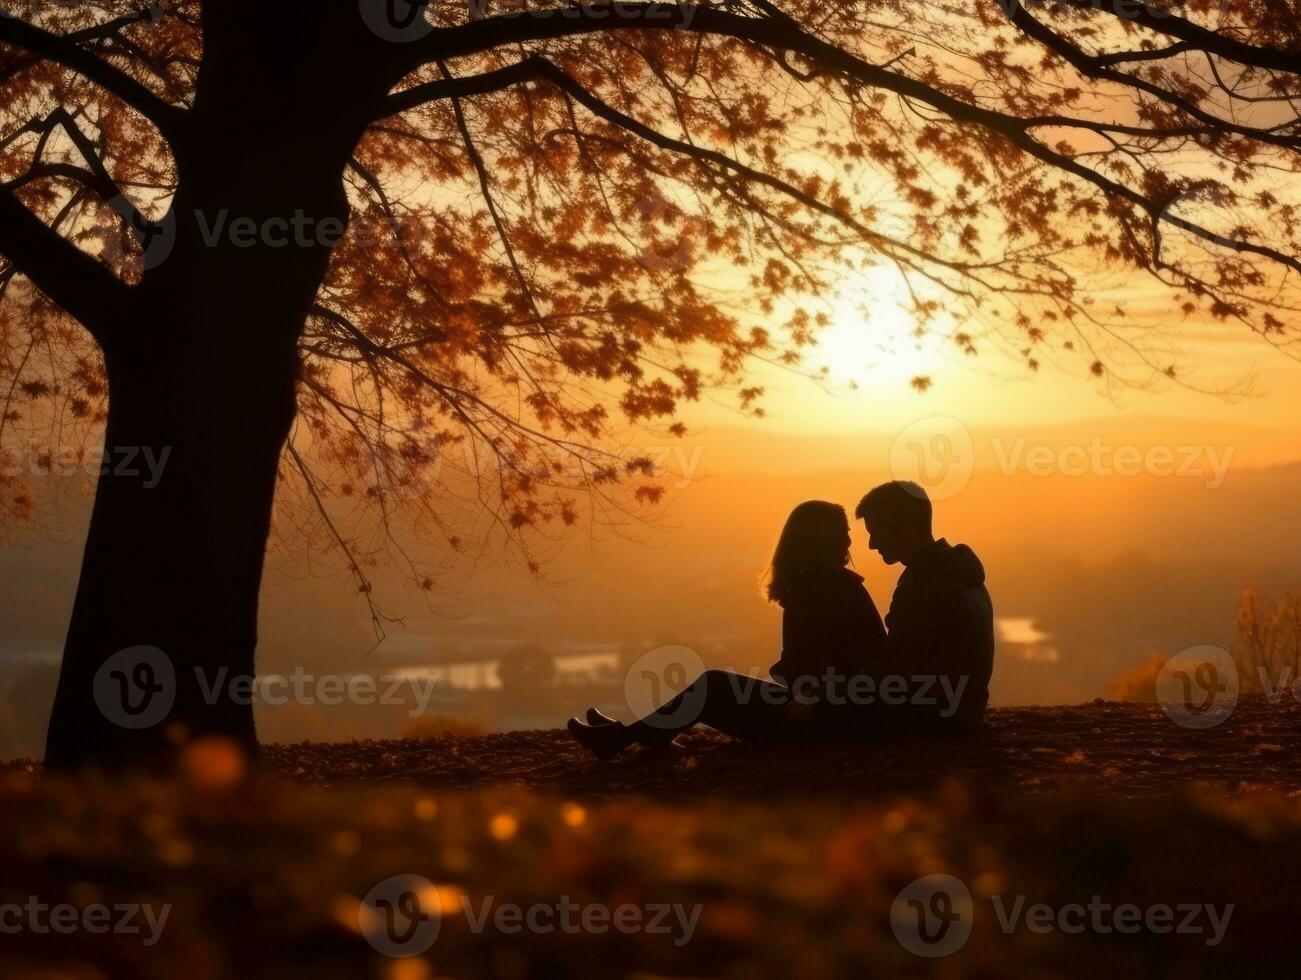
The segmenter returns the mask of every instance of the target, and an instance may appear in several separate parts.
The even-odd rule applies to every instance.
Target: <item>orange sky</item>
[[[1247,331],[1244,326],[1170,313],[1141,283],[1136,286],[1135,319],[1178,349],[1182,377],[1199,391],[1168,382],[1148,388],[1121,388],[1083,377],[1079,360],[1045,365],[1036,376],[985,344],[977,357],[964,355],[942,336],[912,337],[912,320],[901,299],[897,276],[884,268],[857,282],[849,281],[826,303],[834,318],[807,359],[810,367],[828,366],[832,383],[829,392],[795,374],[765,365],[755,365],[750,377],[767,388],[765,420],[748,420],[719,404],[690,405],[685,416],[693,427],[716,425],[760,425],[770,430],[796,432],[842,432],[902,429],[921,416],[950,415],[970,426],[1018,426],[1068,423],[1100,419],[1121,422],[1131,417],[1168,418],[1172,436],[1182,438],[1205,422],[1252,427],[1290,426],[1301,413],[1301,362]],[[929,376],[934,386],[920,394],[909,383],[917,375]],[[1282,459],[1301,458],[1301,446]],[[870,314],[865,320],[860,309],[865,302]],[[1261,463],[1282,461],[1272,454]]]

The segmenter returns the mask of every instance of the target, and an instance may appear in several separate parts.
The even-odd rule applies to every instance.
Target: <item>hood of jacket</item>
[[[908,566],[907,571],[913,575],[942,577],[956,581],[963,585],[974,588],[984,585],[985,573],[983,565],[972,549],[965,544],[951,545],[942,538],[922,549]]]

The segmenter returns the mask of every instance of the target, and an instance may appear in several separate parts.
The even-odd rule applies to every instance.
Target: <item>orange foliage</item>
[[[683,411],[707,391],[731,394],[739,410],[762,414],[761,389],[744,383],[747,364],[759,356],[798,370],[824,319],[816,301],[838,280],[886,262],[907,278],[920,331],[942,314],[960,326],[964,351],[985,340],[1034,370],[1049,357],[1113,384],[1176,378],[1174,343],[1140,330],[1108,294],[1137,277],[1172,309],[1242,322],[1282,343],[1295,322],[1298,206],[1274,175],[1296,171],[1297,22],[1276,5],[1247,0],[1180,5],[1180,14],[1138,24],[1101,4],[828,3],[790,0],[676,8],[588,5],[551,17],[497,11],[467,24],[478,5],[431,4],[429,36],[391,49],[397,87],[355,95],[374,115],[340,179],[352,214],[300,336],[298,456],[281,477],[304,500],[350,513],[334,527],[356,575],[379,550],[367,529],[408,511],[452,553],[495,534],[522,548],[530,568],[550,530],[574,524],[580,498],[592,513],[648,516],[663,494],[640,481],[615,498],[621,435],[639,425],[660,438],[686,433]],[[152,119],[164,110],[192,113],[210,51],[202,32],[209,7],[194,0],[148,8],[124,1],[8,4],[12,15],[80,44],[126,79],[115,98],[83,75],[14,41],[13,20],[0,21],[0,175],[10,196],[132,284],[157,276],[104,200],[106,179],[149,221],[163,218],[178,180],[176,158]],[[103,423],[106,393],[96,349],[43,295],[15,284],[17,253],[0,270],[0,375],[8,379],[4,439]],[[355,4],[314,5],[297,16],[296,40],[339,16],[353,18],[358,53],[370,39]],[[1233,30],[1206,43],[1205,59],[1153,53],[1202,23]],[[503,79],[478,90],[434,89],[471,77]],[[29,499],[5,490],[5,513],[27,517]],[[345,78],[359,66],[333,60],[328,75]],[[295,83],[291,98],[312,98],[311,78]],[[270,81],[265,98],[299,108]],[[85,161],[74,128],[99,156]]]

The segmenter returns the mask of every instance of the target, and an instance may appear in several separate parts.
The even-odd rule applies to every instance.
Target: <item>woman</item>
[[[850,677],[871,672],[883,653],[886,635],[880,616],[859,576],[847,568],[851,541],[846,511],[838,504],[812,500],[797,506],[787,519],[772,559],[767,590],[768,598],[783,608],[783,647],[780,659],[770,669],[772,682],[725,670],[707,670],[675,697],[639,721],[625,726],[593,708],[587,711],[587,724],[571,718],[567,726],[575,741],[604,759],[634,744],[663,745],[698,722],[748,741],[765,742],[836,737],[852,725],[852,714],[837,709],[844,701]]]

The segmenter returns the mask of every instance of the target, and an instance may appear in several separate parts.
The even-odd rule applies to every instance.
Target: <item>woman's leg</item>
[[[645,744],[664,744],[696,724],[704,724],[728,735],[750,741],[774,740],[780,734],[790,698],[790,691],[781,685],[728,670],[711,669],[704,672],[689,686],[654,712],[627,727],[630,739]]]

